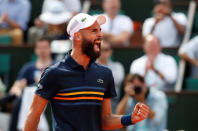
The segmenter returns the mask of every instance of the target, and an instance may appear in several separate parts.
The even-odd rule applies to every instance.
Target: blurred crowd
[[[167,118],[168,104],[165,92],[173,90],[178,77],[178,66],[173,56],[166,54],[162,52],[163,48],[178,48],[178,55],[184,60],[191,64],[190,76],[197,78],[198,74],[198,36],[193,37],[189,42],[182,45],[181,44],[187,25],[188,20],[186,15],[181,12],[173,12],[170,0],[155,0],[151,17],[146,19],[142,24],[142,35],[143,43],[139,43],[144,51],[144,55],[131,61],[129,72],[126,75],[126,70],[121,62],[112,60],[114,48],[130,48],[132,44],[130,40],[135,31],[133,19],[121,12],[121,0],[104,0],[100,3],[103,10],[103,15],[107,18],[107,22],[101,26],[103,34],[103,41],[101,44],[101,56],[95,61],[111,69],[113,74],[117,95],[117,97],[111,100],[112,106],[112,112],[118,114],[126,114],[130,112],[137,102],[142,102],[147,104],[150,108],[150,113],[147,119],[139,123],[124,130],[131,131],[162,131],[167,129]],[[33,45],[36,59],[36,61],[30,61],[23,66],[19,72],[16,80],[8,92],[0,96],[0,101],[1,111],[12,113],[8,130],[13,131],[23,129],[23,123],[19,122],[22,118],[19,111],[24,108],[22,105],[26,87],[33,87],[37,84],[44,69],[53,64],[57,61],[64,57],[64,55],[71,47],[71,43],[69,40],[69,36],[66,31],[68,21],[76,14],[82,12],[83,4],[81,0],[44,0],[42,7],[41,14],[34,20],[34,24],[30,28],[29,23],[32,7],[29,0],[0,0],[0,36],[10,35],[12,45]],[[41,125],[39,130],[45,131],[50,129],[45,123]],[[6,88],[0,80],[0,92],[5,92],[2,88]]]

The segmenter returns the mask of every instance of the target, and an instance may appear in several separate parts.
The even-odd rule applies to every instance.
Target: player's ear
[[[75,33],[74,34],[74,39],[78,41],[82,39],[82,37],[81,33],[77,32]]]

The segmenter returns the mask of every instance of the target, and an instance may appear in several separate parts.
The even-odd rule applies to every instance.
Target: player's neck
[[[84,67],[83,68],[86,70],[90,61],[90,58],[84,54],[83,55],[82,51],[79,51],[75,49],[73,49],[71,53],[71,57],[80,65]]]

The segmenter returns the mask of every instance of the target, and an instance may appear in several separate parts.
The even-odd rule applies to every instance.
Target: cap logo
[[[83,22],[88,18],[84,17],[86,18],[82,18],[81,21],[82,22]]]

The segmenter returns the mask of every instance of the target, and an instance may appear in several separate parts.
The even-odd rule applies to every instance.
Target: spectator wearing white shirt
[[[183,59],[191,64],[192,64],[190,74],[191,78],[192,77],[198,78],[198,36],[196,36],[187,43],[181,46],[181,48],[179,50],[179,56]]]
[[[154,17],[148,18],[145,21],[143,25],[143,35],[145,36],[149,34],[153,34],[155,35],[159,38],[161,45],[163,48],[172,47],[178,47],[181,41],[182,36],[184,33],[187,22],[187,18],[186,17],[183,13],[179,13],[171,12],[170,0],[165,0],[162,2],[160,2],[155,5],[153,12],[154,13]]]
[[[130,68],[130,73],[134,74],[135,73],[139,74],[145,77],[146,84],[150,87],[159,88],[157,89],[164,90],[170,90],[173,85],[176,81],[177,77],[177,67],[176,62],[173,57],[172,57],[161,52],[161,48],[159,40],[156,36],[152,35],[149,35],[145,37],[144,49],[145,55],[133,61]]]
[[[121,1],[119,0],[103,0],[103,8],[105,13],[104,15],[106,16],[107,20],[105,24],[101,26],[103,34],[103,37],[109,41],[111,44],[112,42],[112,46],[121,47],[125,46],[129,46],[129,39],[131,35],[133,32],[133,23],[131,19],[128,16],[119,14],[121,5]]]
[[[114,112],[119,100],[120,95],[120,91],[121,85],[124,79],[125,74],[124,72],[124,68],[122,64],[120,62],[116,61],[116,62],[111,60],[111,58],[113,51],[112,47],[110,43],[107,42],[109,41],[103,40],[101,44],[101,54],[100,56],[97,60],[98,63],[104,65],[106,67],[107,67],[112,70],[112,72],[114,79],[115,87],[117,95],[117,97],[113,98],[111,102],[112,104],[112,111]]]

